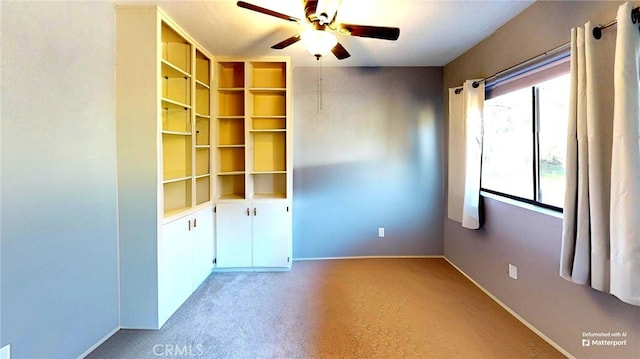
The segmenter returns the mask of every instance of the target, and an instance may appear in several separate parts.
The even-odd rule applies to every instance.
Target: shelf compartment
[[[252,129],[257,130],[275,130],[277,129],[282,130],[286,129],[286,116],[273,116],[271,117],[252,117]]]
[[[240,145],[245,143],[244,118],[218,118],[218,145]]]
[[[252,88],[286,88],[286,62],[251,62],[252,76]]]
[[[161,110],[162,116],[162,130],[164,131],[180,133],[191,133],[191,121],[190,110],[186,110],[182,107],[168,106],[164,106]]]
[[[245,199],[245,174],[234,174],[232,175],[225,175],[217,177],[218,190],[218,199]]]
[[[181,77],[180,78],[164,77],[162,79],[162,97],[181,104],[189,105],[191,100],[191,92],[190,79]]]
[[[253,111],[252,115],[255,117],[263,117],[286,116],[286,93],[283,91],[265,91],[261,90],[251,92]]]
[[[244,116],[244,91],[230,90],[218,90],[218,114],[221,116]]]
[[[285,132],[252,132],[253,136],[254,158],[254,166],[253,171],[258,172],[263,172],[286,171],[286,137]]]
[[[237,172],[245,170],[245,147],[218,147],[219,157],[219,172],[223,173],[226,172]]]
[[[162,59],[172,64],[187,73],[191,73],[191,46],[183,37],[178,34],[166,24],[163,21],[161,31],[162,53]]]
[[[164,196],[164,211],[165,217],[178,213],[191,207],[191,179],[186,179],[184,180],[171,182],[163,184]]]
[[[195,161],[196,170],[195,172],[196,176],[206,175],[210,173],[210,158],[209,154],[210,154],[209,148],[196,148]]]
[[[210,114],[210,90],[200,86],[196,86],[196,113],[200,115],[209,116]]]
[[[244,62],[218,62],[218,88],[244,88]]]
[[[202,117],[196,116],[195,126],[196,128],[196,146],[206,145],[210,145],[210,119]]]
[[[196,50],[196,80],[204,84],[208,87],[210,83],[210,60],[203,54],[198,50]]]
[[[253,198],[258,199],[264,199],[275,198],[279,199],[286,198],[287,180],[287,176],[285,172],[279,173],[256,173],[252,174],[254,189],[253,194]]]
[[[163,162],[163,178],[165,181],[177,178],[181,178],[191,176],[191,152],[192,140],[191,136],[179,135],[168,133],[163,133],[162,138]]]
[[[210,176],[204,176],[196,178],[196,199],[195,204],[198,205],[211,201],[211,197],[210,188],[211,190],[210,181]]]

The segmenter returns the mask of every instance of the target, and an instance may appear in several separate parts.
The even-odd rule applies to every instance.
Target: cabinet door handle
[[[250,210],[248,207],[246,211],[247,212],[247,216],[250,216]]]
[[[254,207],[253,213],[254,211],[254,216],[258,215],[257,214],[257,209]]]
[[[191,231],[191,222],[189,219],[188,224],[188,231]]]
[[[196,228],[197,224],[196,220],[197,222],[197,220],[195,217],[193,220],[193,228]]]

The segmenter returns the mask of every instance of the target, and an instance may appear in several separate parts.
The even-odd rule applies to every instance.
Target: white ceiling
[[[338,35],[338,40],[352,54],[350,58],[340,61],[330,54],[323,58],[323,66],[443,66],[488,36],[534,2],[534,0],[489,1],[483,0],[452,1],[448,0],[343,0],[338,15],[338,21],[351,24],[400,27],[401,32],[398,41],[391,41]],[[315,66],[316,61],[299,42],[283,50],[272,50],[270,46],[300,32],[300,25],[273,17],[237,7],[236,0],[165,1],[143,1],[158,4],[197,41],[214,55],[235,56],[261,56],[286,55],[291,57],[294,66]],[[247,0],[247,2],[299,18],[304,19],[303,0]]]

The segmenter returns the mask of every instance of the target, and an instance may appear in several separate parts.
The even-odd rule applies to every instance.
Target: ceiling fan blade
[[[293,22],[300,22],[300,19],[268,9],[242,1],[238,1],[236,6],[243,8],[261,13],[282,19]]]
[[[317,10],[318,0],[306,0],[304,5],[304,9],[305,15],[309,22],[313,22],[314,21],[318,18],[316,14]]]
[[[299,34],[288,38],[281,42],[272,46],[271,48],[274,49],[279,49],[277,50],[283,49],[301,40],[301,36]]]
[[[343,24],[339,24],[339,32],[343,34],[347,35],[380,39],[389,40],[397,40],[400,33],[400,29],[396,27],[389,27],[367,26],[363,25]]]
[[[334,55],[340,60],[341,60],[345,59],[351,56],[347,50],[339,43],[337,43],[331,50]]]

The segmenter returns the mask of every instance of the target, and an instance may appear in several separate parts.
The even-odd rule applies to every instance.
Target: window
[[[484,130],[481,185],[483,190],[552,209],[562,210],[564,198],[566,141],[570,80],[568,64],[566,57],[561,60],[494,86],[488,85],[484,110]]]

